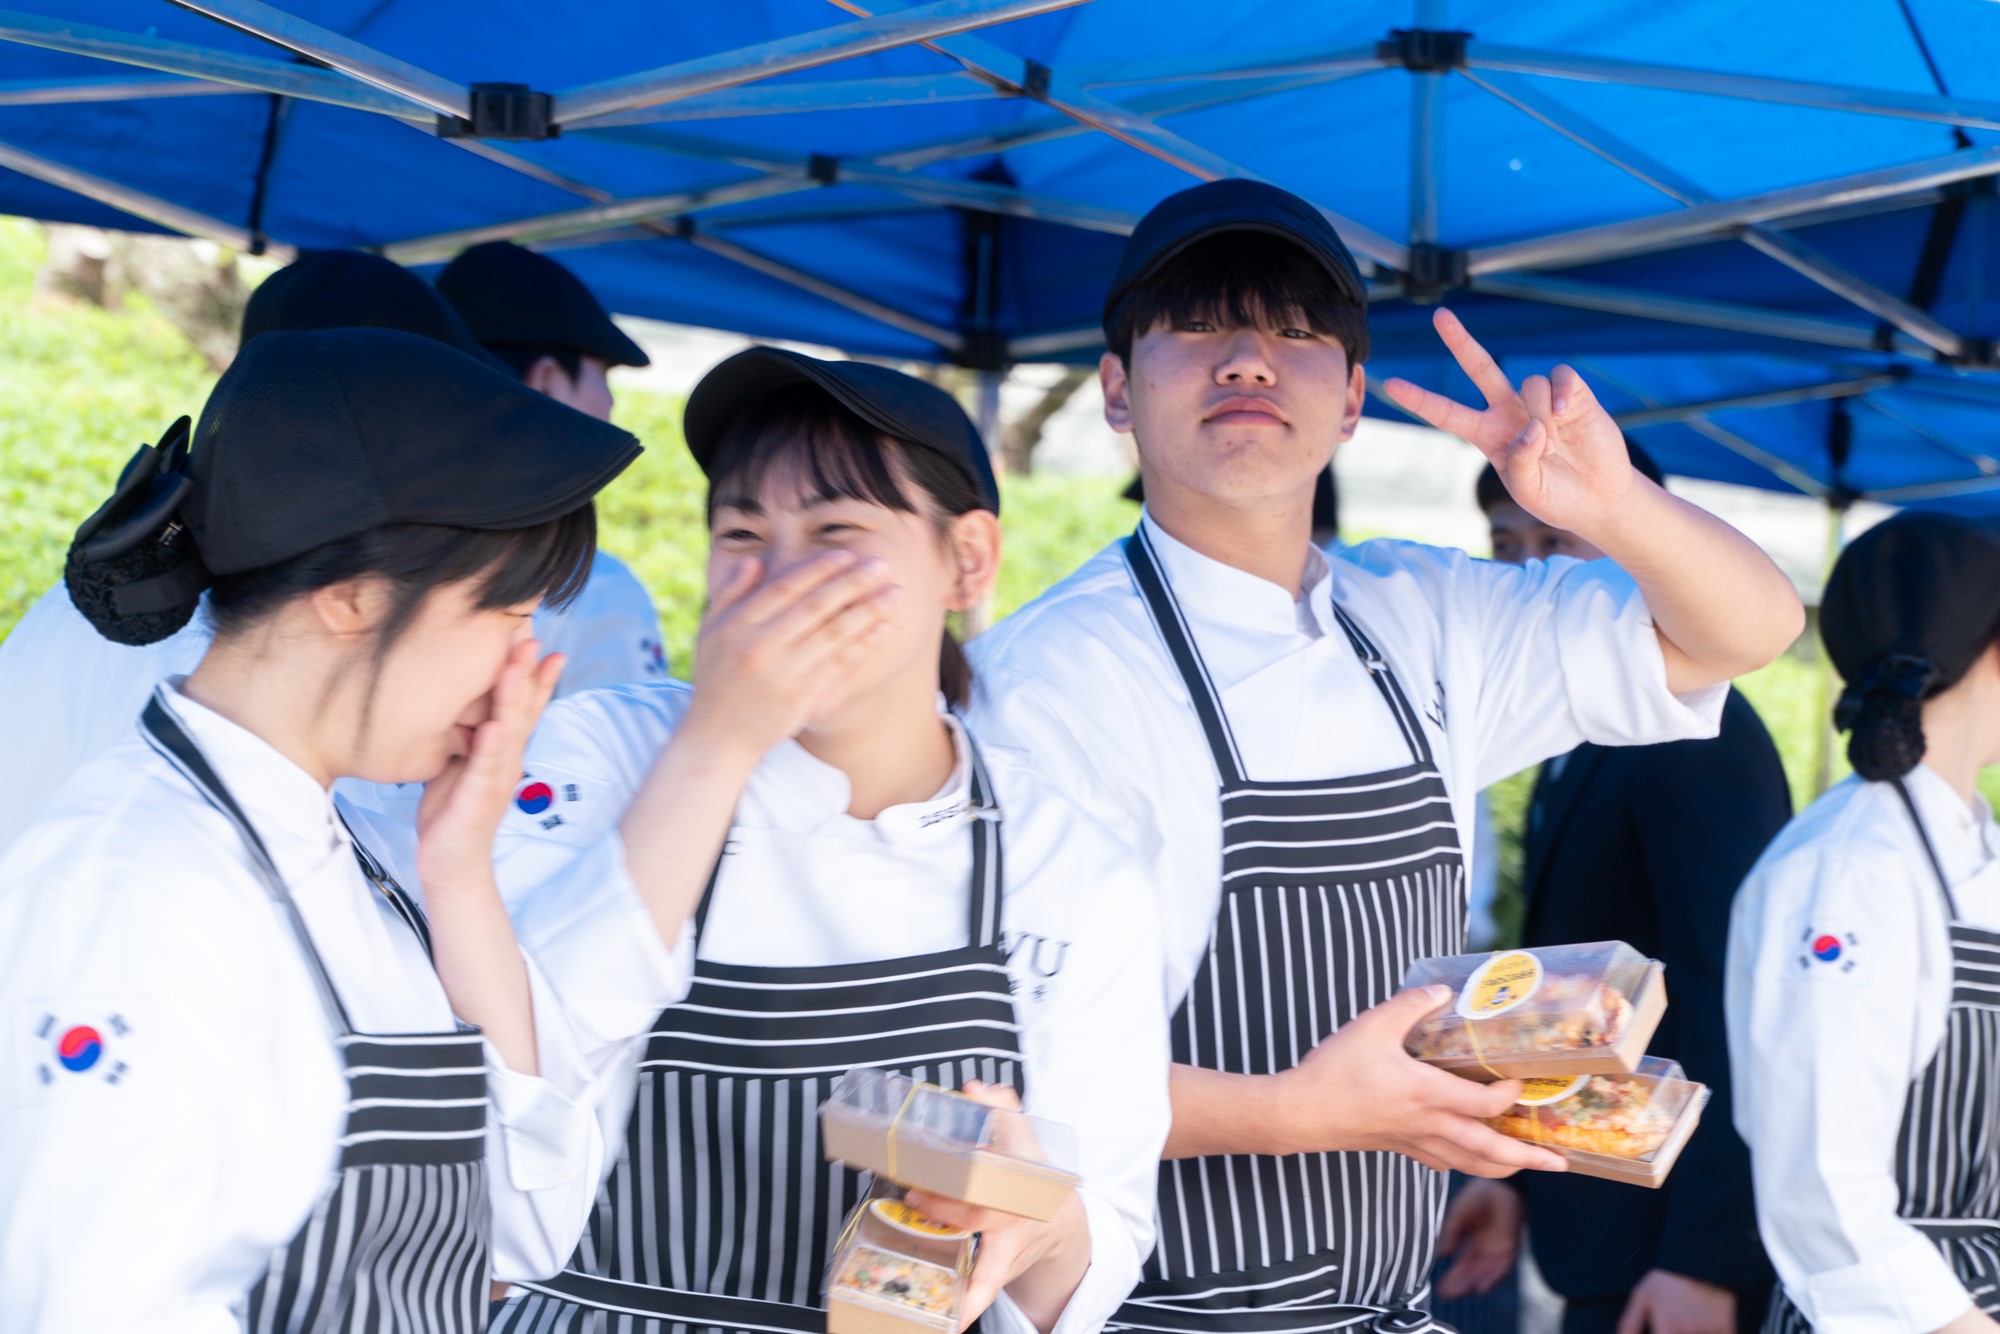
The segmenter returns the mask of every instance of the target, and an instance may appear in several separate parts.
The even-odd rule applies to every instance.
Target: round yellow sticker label
[[[920,1212],[903,1200],[879,1199],[871,1202],[871,1209],[879,1218],[902,1231],[921,1237],[946,1239],[966,1237],[970,1234],[963,1230],[941,1223]]]
[[[1589,1079],[1588,1074],[1571,1077],[1535,1077],[1524,1080],[1523,1094],[1517,1101],[1517,1105],[1535,1107],[1559,1102],[1573,1095]]]
[[[1460,992],[1456,1005],[1457,1014],[1469,1020],[1485,1019],[1507,1012],[1526,1002],[1538,990],[1542,977],[1542,964],[1536,956],[1523,950],[1494,954],[1473,972]]]

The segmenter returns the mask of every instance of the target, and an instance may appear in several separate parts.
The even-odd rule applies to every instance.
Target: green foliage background
[[[0,217],[0,637],[58,576],[69,534],[106,494],[121,463],[181,413],[197,415],[215,375],[184,337],[138,297],[116,313],[56,298],[35,300],[32,282],[46,250],[39,226]],[[679,398],[629,391],[620,395],[618,421],[643,439],[648,451],[600,500],[603,544],[629,562],[656,596],[677,669],[685,671],[699,613],[705,540],[699,474],[679,442]],[[1006,560],[995,603],[1000,616],[1023,604],[1133,523],[1136,512],[1104,479],[1037,476],[1004,480]],[[1824,704],[1816,662],[1791,655],[1739,683],[1778,738],[1798,804],[1811,799]],[[1532,772],[1496,785],[1490,798],[1502,841],[1502,922],[1516,921],[1519,844]]]

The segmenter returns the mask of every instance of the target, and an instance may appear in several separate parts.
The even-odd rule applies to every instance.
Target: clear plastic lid
[[[1632,1074],[1597,1074],[1529,1079],[1521,1102],[1489,1123],[1504,1134],[1548,1147],[1567,1156],[1583,1155],[1650,1163],[1672,1135],[1692,1103],[1698,1112],[1709,1096],[1706,1086],[1687,1080],[1681,1067],[1673,1061],[1648,1056]]]
[[[976,1239],[973,1234],[935,1222],[907,1205],[899,1188],[879,1182],[848,1216],[827,1268],[826,1291],[832,1327],[843,1325],[841,1305],[908,1325],[953,1334],[958,1327],[965,1290],[975,1255]]]
[[[1033,1117],[1023,1112],[987,1106],[963,1094],[915,1082],[902,1075],[871,1069],[851,1070],[839,1079],[822,1109],[823,1114],[891,1134],[900,1148],[921,1147],[1003,1161],[1021,1170],[1074,1178],[1078,1157],[1072,1128]]]
[[[1419,960],[1403,980],[1406,988],[1444,984],[1455,994],[1451,1004],[1413,1027],[1405,1046],[1417,1058],[1442,1063],[1487,1063],[1563,1053],[1584,1053],[1614,1048],[1626,1038],[1634,1020],[1634,1004],[1653,964],[1624,942],[1528,948]]]

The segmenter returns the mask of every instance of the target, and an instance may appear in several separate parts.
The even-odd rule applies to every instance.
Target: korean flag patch
[[[1844,977],[1856,973],[1860,962],[1860,937],[1844,927],[1824,922],[1809,921],[1802,928],[1797,939],[1796,970],[1809,977]]]
[[[570,822],[563,808],[582,800],[582,792],[577,784],[565,781],[541,779],[532,774],[525,774],[516,789],[513,806],[516,816],[544,831],[553,831]]]
[[[120,1097],[142,1068],[140,1026],[132,1020],[134,1006],[66,998],[60,1000],[24,1003],[14,1007],[8,1047],[14,1054],[10,1079],[14,1105],[25,1107],[86,1107]]]

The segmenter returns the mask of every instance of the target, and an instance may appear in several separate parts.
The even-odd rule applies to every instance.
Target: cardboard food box
[[[1567,1160],[1569,1172],[1656,1188],[1666,1179],[1683,1147],[1696,1128],[1711,1093],[1707,1086],[1687,1080],[1678,1063],[1646,1056],[1637,1072],[1530,1079],[1522,1101],[1505,1114],[1488,1122],[1501,1133],[1551,1149]]]
[[[1453,1002],[1412,1029],[1405,1048],[1420,1060],[1475,1080],[1633,1072],[1666,1011],[1663,967],[1621,942],[1604,943],[1529,948],[1421,960],[1412,966],[1403,983],[1406,988],[1442,984],[1453,989]]]
[[[1080,1177],[1068,1165],[1076,1162],[1073,1133],[1066,1127],[1017,1112],[987,1106],[964,1095],[877,1070],[855,1070],[842,1077],[821,1109],[821,1136],[825,1157],[899,1184],[1038,1221],[1050,1221],[1074,1191]]]
[[[976,1249],[975,1235],[931,1220],[902,1201],[900,1190],[882,1183],[849,1214],[828,1265],[825,1290],[829,1334],[956,1334],[965,1292]]]

